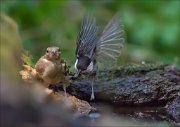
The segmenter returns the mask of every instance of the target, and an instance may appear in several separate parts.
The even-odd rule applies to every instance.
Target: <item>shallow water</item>
[[[110,105],[103,103],[92,103],[92,105],[98,110],[95,112],[90,112],[88,116],[87,116],[82,119],[86,119],[86,121],[91,123],[93,125],[106,126],[125,127],[171,127],[176,126],[172,124],[168,118],[167,120],[167,115],[164,109],[159,107],[119,107],[115,107],[115,108]]]

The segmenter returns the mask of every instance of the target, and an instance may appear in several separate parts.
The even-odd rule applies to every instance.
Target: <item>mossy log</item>
[[[176,103],[173,103],[175,99],[180,98],[180,69],[172,65],[168,65],[157,63],[155,64],[144,64],[128,65],[117,68],[111,69],[100,70],[97,75],[98,75],[96,80],[94,84],[95,98],[94,102],[107,102],[115,105],[116,106],[146,107],[160,107],[164,108],[166,105],[167,113],[166,117],[169,121],[171,119],[176,123],[180,123],[179,109],[180,101],[176,101]],[[77,97],[84,100],[90,101],[91,89],[91,77],[83,76],[83,74],[80,78],[76,79],[68,89],[68,93]]]
[[[112,103],[118,105],[138,105],[136,106],[145,105],[151,105],[156,106],[165,105],[169,101],[177,97],[180,90],[180,69],[175,67],[162,64],[141,64],[139,65],[130,65],[113,69],[99,71],[97,79],[94,84],[95,97],[95,101],[104,101]],[[68,89],[69,93],[78,97],[82,99],[89,100],[91,93],[91,79],[86,78],[81,76],[79,79],[75,80],[72,84]]]

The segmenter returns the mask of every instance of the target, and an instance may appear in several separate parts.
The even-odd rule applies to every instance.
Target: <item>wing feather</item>
[[[97,34],[98,28],[96,24],[95,18],[91,16],[85,16],[82,22],[81,27],[77,40],[76,45],[77,45],[76,50],[76,54],[77,56],[84,55],[91,57],[92,53],[92,49],[95,48],[97,42],[95,41],[97,38]]]
[[[124,32],[121,24],[118,19],[117,15],[115,15],[106,26],[103,31],[97,43],[96,50],[96,58],[97,62],[106,65],[112,65],[112,63],[116,62],[116,61],[119,56],[121,52],[121,48],[123,47],[124,40],[123,36]]]

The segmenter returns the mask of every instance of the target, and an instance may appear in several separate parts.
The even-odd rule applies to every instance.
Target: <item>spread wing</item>
[[[123,34],[124,32],[121,23],[120,23],[117,15],[115,15],[109,22],[106,26],[101,35],[97,43],[96,52],[96,59],[98,63],[101,63],[105,65],[112,65],[115,61],[116,63],[117,59],[121,52],[121,47],[122,49],[124,41]]]
[[[91,58],[93,54],[92,50],[95,48],[96,44],[97,41],[95,41],[97,38],[97,34],[98,28],[96,24],[95,18],[91,16],[85,16],[82,22],[80,31],[77,39],[76,46],[77,46],[76,49],[76,55],[77,57],[80,56],[84,55],[89,57],[90,58]]]

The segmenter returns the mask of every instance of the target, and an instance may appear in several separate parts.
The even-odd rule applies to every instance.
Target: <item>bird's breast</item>
[[[91,60],[91,62],[87,68],[86,72],[91,72],[93,69],[93,62]]]
[[[58,69],[58,67],[55,62],[53,62],[44,58],[42,59],[44,64],[45,64],[45,69],[47,69],[47,67],[50,72],[54,70],[56,72]]]
[[[48,60],[44,58],[42,59],[45,63],[49,63],[49,60]]]

